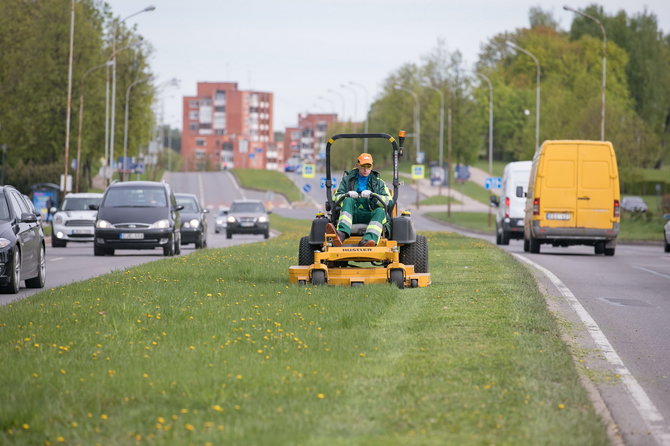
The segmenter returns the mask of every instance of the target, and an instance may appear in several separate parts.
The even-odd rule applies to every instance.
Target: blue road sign
[[[311,189],[311,184],[308,184],[308,183],[304,185],[303,188],[302,188],[305,193],[308,193]]]
[[[326,177],[321,177],[320,180],[320,188],[325,189],[325,187]],[[337,188],[337,179],[336,177],[332,177],[331,179],[332,183],[332,188],[335,189]]]
[[[486,190],[495,189],[501,189],[502,185],[502,178],[500,177],[488,177],[485,179],[485,183],[484,185]]]

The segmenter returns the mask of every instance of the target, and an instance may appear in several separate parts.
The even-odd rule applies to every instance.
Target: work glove
[[[352,191],[347,192],[347,195],[352,198],[358,198],[359,196],[357,192],[352,190]]]
[[[363,198],[370,198],[371,195],[371,191],[369,190],[363,190],[360,195]]]

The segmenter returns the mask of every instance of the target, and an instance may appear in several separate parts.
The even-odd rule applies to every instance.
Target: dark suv
[[[242,234],[262,234],[266,240],[269,236],[269,223],[268,212],[260,200],[236,200],[231,204],[227,217],[226,236],[229,240],[234,233]]]
[[[136,181],[114,183],[107,188],[99,206],[95,227],[94,256],[113,255],[116,249],[147,249],[162,248],[164,256],[171,256],[180,253],[181,236],[180,232],[181,226],[180,211],[183,207],[177,204],[175,197],[168,184],[164,182]]]

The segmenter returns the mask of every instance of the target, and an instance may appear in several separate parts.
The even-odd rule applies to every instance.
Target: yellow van
[[[615,153],[611,143],[602,141],[562,140],[545,141],[533,159],[524,213],[524,252],[540,253],[540,244],[550,244],[554,246],[585,245],[594,246],[595,254],[614,255],[620,220],[620,199],[618,171]]]

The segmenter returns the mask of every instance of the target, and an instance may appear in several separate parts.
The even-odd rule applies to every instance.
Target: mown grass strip
[[[271,191],[282,194],[291,202],[303,200],[303,194],[287,176],[280,172],[267,170],[251,169],[235,168],[230,171],[236,176],[241,187],[245,188]]]
[[[576,369],[530,273],[502,251],[484,242],[446,233],[428,233],[433,284],[428,288],[400,290],[384,285],[350,288],[290,286],[286,268],[296,262],[298,239],[308,231],[307,223],[273,216],[273,228],[285,231],[281,237],[260,243],[219,250],[201,250],[187,256],[162,260],[42,293],[0,309],[0,374],[0,443],[19,445],[54,444],[277,444],[343,445],[360,444],[543,444],[606,445],[606,434],[580,385]]]
[[[473,230],[484,233],[495,234],[495,214],[492,210],[491,217],[491,223],[489,226],[489,218],[488,213],[474,212],[459,212],[452,209],[450,217],[447,212],[433,212],[427,213],[428,216],[437,220],[442,221],[467,230]]]

